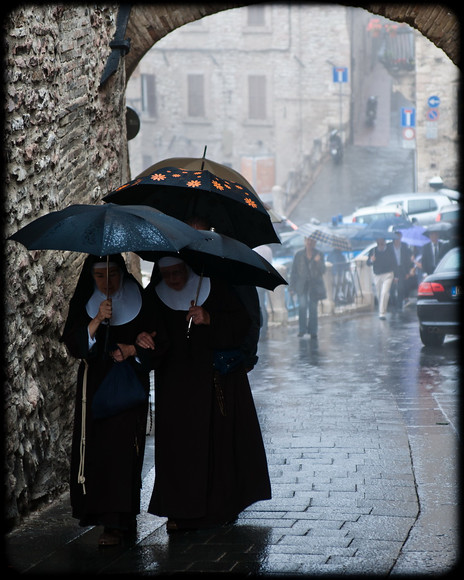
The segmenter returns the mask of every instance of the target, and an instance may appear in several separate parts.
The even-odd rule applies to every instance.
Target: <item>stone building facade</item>
[[[352,125],[364,126],[364,107],[372,81],[370,76],[375,66],[390,79],[391,94],[381,96],[396,120],[394,134],[401,147],[400,106],[395,94],[416,108],[415,140],[402,139],[404,148],[415,148],[415,183],[418,191],[429,191],[429,179],[439,173],[449,188],[458,188],[457,91],[460,70],[439,49],[419,32],[408,26],[377,17],[363,9],[336,5],[282,4],[264,4],[222,12],[180,28],[154,45],[141,61],[128,82],[125,101],[140,115],[141,131],[129,144],[132,171],[135,176],[156,161],[177,156],[200,157],[207,145],[207,156],[239,169],[266,201],[272,201],[271,191],[274,185],[281,186],[286,195],[285,214],[293,197],[307,191],[328,151],[328,137],[331,130],[341,128],[345,141],[353,140]],[[442,95],[437,121],[427,121],[428,97]],[[334,64],[347,67],[348,82],[341,85],[333,82]],[[253,82],[262,82],[259,111],[252,110]],[[200,101],[192,110],[195,97]]]
[[[327,152],[328,136],[333,128],[348,127],[351,83],[344,83],[341,120],[339,85],[333,82],[333,66],[350,66],[349,8],[330,4],[314,5],[288,3],[251,6],[219,13],[182,27],[160,41],[147,53],[129,80],[126,94],[127,104],[136,110],[142,120],[140,134],[129,143],[134,176],[157,160],[179,156],[201,157],[207,145],[207,157],[236,168],[249,180],[261,196],[267,196],[276,184],[288,191],[295,173],[301,174],[306,165],[305,184],[310,183],[312,171],[316,171],[320,159]]]
[[[160,39],[184,24],[209,14],[247,4],[243,3],[199,4],[154,4],[134,5],[123,38],[132,38],[131,51],[125,56],[115,40],[120,4],[84,5],[72,4],[25,4],[4,15],[3,24],[5,73],[4,96],[5,118],[4,132],[5,152],[3,229],[5,238],[30,221],[50,211],[61,209],[73,203],[99,203],[104,194],[129,178],[125,120],[125,83],[144,54]],[[60,340],[69,301],[83,257],[75,253],[52,251],[29,252],[11,241],[4,241],[3,271],[4,309],[4,431],[5,517],[10,525],[17,523],[21,517],[67,488],[70,446],[75,391],[76,361],[70,360]],[[406,18],[420,26],[456,60],[456,22],[444,11],[431,22],[417,7],[399,6],[391,18]],[[101,85],[102,74],[111,53],[119,63],[112,75]],[[377,5],[372,9],[385,13],[391,10],[389,5]]]

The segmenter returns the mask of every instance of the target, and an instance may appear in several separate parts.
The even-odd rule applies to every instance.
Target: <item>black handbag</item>
[[[243,363],[244,359],[244,355],[242,351],[238,349],[232,349],[228,350],[218,350],[214,351],[214,355],[213,364],[214,368],[222,375],[228,374],[237,368]]]
[[[148,395],[143,385],[138,378],[131,364],[126,360],[120,362],[114,363],[94,395],[92,403],[92,414],[95,419],[100,419],[110,417],[137,406],[147,401]]]

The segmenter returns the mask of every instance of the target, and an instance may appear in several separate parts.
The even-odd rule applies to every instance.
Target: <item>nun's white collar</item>
[[[191,305],[191,301],[195,301],[200,281],[200,277],[188,267],[189,275],[187,282],[181,290],[174,290],[167,285],[164,280],[158,283],[155,289],[158,296],[166,306],[174,310],[188,311]],[[196,305],[202,305],[208,297],[210,292],[210,279],[207,277],[203,277],[197,302]]]
[[[135,281],[122,278],[119,290],[111,296],[112,302],[112,317],[110,321],[110,326],[119,326],[131,321],[139,314],[142,304],[142,299],[139,287]],[[86,305],[86,310],[89,316],[93,318],[97,315],[101,302],[106,299],[106,295],[96,288]]]

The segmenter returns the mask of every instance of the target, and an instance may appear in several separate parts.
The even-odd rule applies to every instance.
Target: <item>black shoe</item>
[[[304,333],[298,333],[298,337],[303,337],[304,335]]]

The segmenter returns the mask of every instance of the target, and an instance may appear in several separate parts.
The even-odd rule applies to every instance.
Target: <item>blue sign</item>
[[[416,126],[415,117],[415,108],[411,107],[407,108],[408,107],[403,107],[401,110],[401,126],[404,127],[414,127]]]
[[[333,82],[338,83],[347,83],[348,81],[348,68],[346,67],[333,67]]]
[[[427,115],[427,119],[430,121],[435,121],[437,120],[439,116],[439,112],[438,109],[434,108],[432,108],[428,110]]]
[[[439,106],[440,104],[440,98],[437,96],[430,96],[428,99],[428,103],[429,107],[434,108]]]

